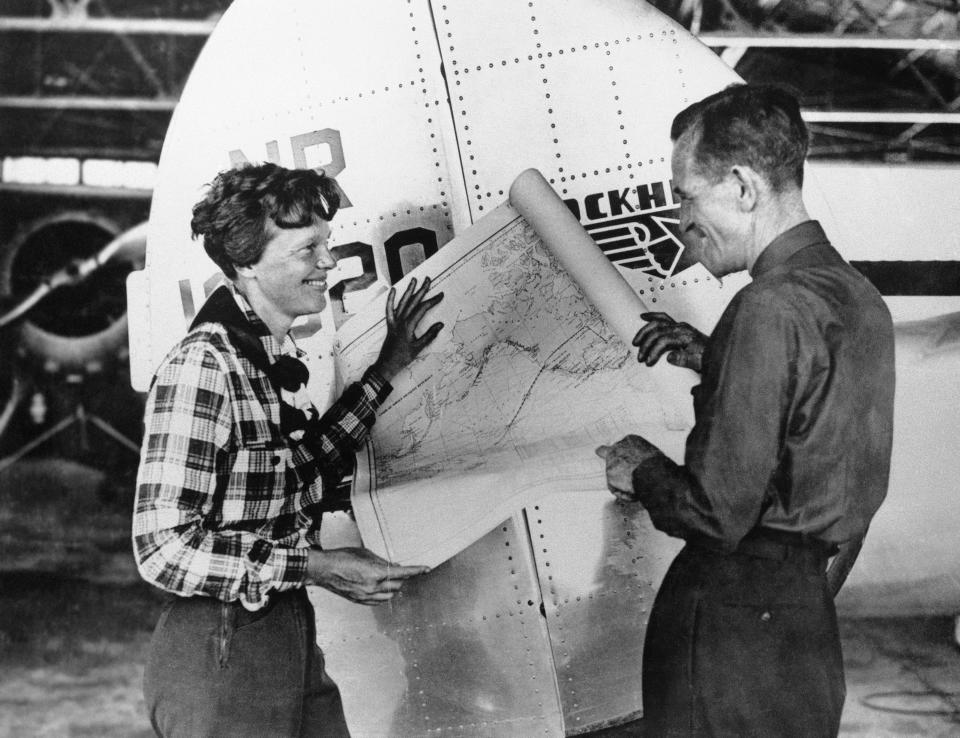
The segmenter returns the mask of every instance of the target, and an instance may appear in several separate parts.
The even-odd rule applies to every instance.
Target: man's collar
[[[775,238],[761,253],[750,270],[751,277],[755,278],[786,262],[793,255],[805,247],[820,243],[830,243],[819,222],[815,220],[807,220],[785,231]]]

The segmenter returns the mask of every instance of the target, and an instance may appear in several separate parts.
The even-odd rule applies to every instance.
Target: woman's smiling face
[[[272,329],[275,324],[291,324],[296,317],[320,312],[326,306],[327,273],[337,265],[327,246],[331,231],[330,223],[318,218],[311,225],[300,228],[279,228],[268,222],[270,237],[258,261],[247,266],[238,268],[246,283],[246,295],[257,313]]]

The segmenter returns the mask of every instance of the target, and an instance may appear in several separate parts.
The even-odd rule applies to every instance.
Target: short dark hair
[[[692,151],[699,169],[706,176],[715,180],[721,178],[734,164],[748,165],[766,178],[775,192],[782,192],[790,183],[800,188],[803,183],[803,165],[809,146],[809,134],[801,115],[797,97],[788,90],[778,86],[734,84],[682,110],[674,119],[671,128],[671,140],[676,141],[688,131],[694,133]]]
[[[268,218],[277,228],[299,228],[309,226],[316,217],[329,221],[333,218],[340,204],[339,190],[335,181],[321,171],[306,169],[287,169],[272,163],[245,165],[219,173],[209,185],[205,197],[193,206],[191,225],[193,237],[202,236],[205,251],[230,279],[236,276],[236,267],[257,263],[269,239]]]

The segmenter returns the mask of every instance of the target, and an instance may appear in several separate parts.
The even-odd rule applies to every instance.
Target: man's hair
[[[301,169],[287,169],[271,163],[245,165],[221,172],[209,185],[205,197],[193,206],[191,225],[193,237],[202,236],[205,251],[230,279],[236,276],[236,266],[244,266],[258,262],[271,235],[268,219],[276,228],[299,228],[309,226],[317,217],[328,221],[333,218],[340,204],[339,191],[334,180],[315,170]]]
[[[803,186],[803,165],[809,146],[809,134],[800,114],[799,102],[791,92],[777,86],[734,84],[682,110],[674,119],[671,128],[671,140],[676,141],[688,131],[692,134],[692,154],[698,169],[705,177],[717,181],[734,165],[747,165],[765,177],[775,192],[781,192],[789,185]]]

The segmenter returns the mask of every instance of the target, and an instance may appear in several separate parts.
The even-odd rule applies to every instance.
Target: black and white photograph
[[[929,0],[0,0],[0,738],[475,738],[887,738],[960,736],[960,1]]]

